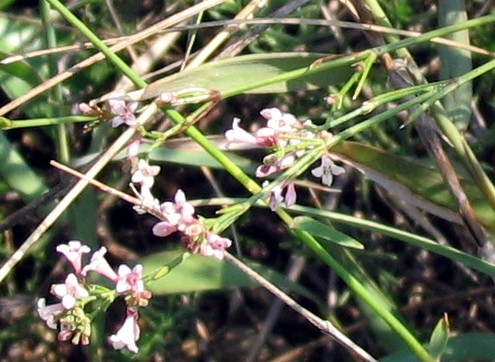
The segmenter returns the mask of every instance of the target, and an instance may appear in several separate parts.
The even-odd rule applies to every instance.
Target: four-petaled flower
[[[232,242],[230,239],[222,237],[214,233],[207,232],[206,237],[206,242],[201,247],[199,253],[204,256],[211,256],[221,260],[225,257],[224,256],[225,250],[231,246]]]
[[[120,265],[118,269],[118,277],[115,289],[120,294],[124,293],[128,291],[135,291],[140,292],[144,291],[144,283],[142,279],[142,273],[143,269],[142,265],[138,264],[132,270],[126,265]]]
[[[343,167],[335,165],[333,161],[328,156],[324,155],[321,160],[320,166],[316,168],[311,170],[312,175],[318,178],[322,178],[322,183],[327,186],[331,186],[333,179],[333,175],[337,176],[345,173],[345,169]]]
[[[56,284],[52,285],[51,289],[51,293],[58,297],[61,301],[64,308],[68,310],[73,308],[75,305],[77,300],[85,298],[89,296],[89,292],[80,284],[75,274],[71,273],[66,277],[65,283],[61,284]]]
[[[137,183],[148,188],[149,189],[153,186],[154,182],[154,177],[158,175],[160,171],[160,166],[153,165],[149,165],[147,161],[141,158],[138,162],[137,169],[132,175],[131,180],[133,183]]]
[[[160,205],[162,216],[162,221],[161,221],[154,225],[152,231],[155,236],[165,237],[177,231],[184,231],[189,224],[193,223],[195,219],[193,216],[195,211],[193,206],[187,202],[184,192],[182,190],[178,190],[175,195],[174,202],[165,202]]]
[[[134,113],[137,109],[138,103],[133,101],[126,103],[125,101],[116,99],[111,99],[108,101],[111,111],[116,116],[111,119],[112,127],[117,127],[122,124],[127,124],[128,126],[132,126],[136,125],[137,121]]]
[[[289,207],[295,204],[297,199],[297,195],[294,182],[289,182],[286,186],[282,185],[277,185],[270,190],[269,203],[270,210],[274,212],[283,201],[287,207]],[[265,187],[270,183],[267,180],[263,182],[262,186]],[[285,187],[285,196],[282,195]]]
[[[82,255],[90,252],[90,248],[86,245],[82,245],[80,241],[73,240],[65,244],[61,244],[57,246],[56,250],[64,255],[72,265],[77,276],[81,273],[82,263]]]

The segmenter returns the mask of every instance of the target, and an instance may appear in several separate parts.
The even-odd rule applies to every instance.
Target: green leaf
[[[243,55],[228,59],[212,62],[166,77],[148,85],[144,90],[133,92],[128,95],[133,99],[142,100],[153,98],[167,92],[179,92],[187,90],[202,89],[207,92],[220,92],[221,94],[242,88],[249,88],[242,93],[276,93],[323,88],[346,81],[354,71],[351,65],[345,65],[327,71],[300,76],[296,79],[270,82],[270,79],[298,69],[309,69],[312,63],[326,56],[325,54],[294,52],[292,53],[279,53]],[[264,81],[263,85],[256,84]]]
[[[460,221],[456,205],[439,172],[433,168],[414,160],[394,155],[374,147],[354,142],[347,141],[339,144],[332,148],[331,152],[349,161],[352,165],[361,170],[371,179],[406,202],[450,221],[458,222]],[[461,177],[460,181],[462,186],[475,210],[477,217],[482,224],[489,229],[494,229],[495,221],[495,214],[476,184],[470,180]]]
[[[149,160],[182,164],[192,166],[203,166],[218,169],[223,169],[222,165],[212,156],[203,149],[197,149],[186,151],[185,150],[169,149],[165,147],[161,147],[153,150],[149,155]],[[234,154],[229,154],[229,159],[237,165],[247,172],[253,173],[256,167],[252,161]]]
[[[161,278],[149,284],[149,288],[152,293],[159,295],[177,294],[204,291],[222,290],[230,288],[255,286],[258,285],[243,273],[228,262],[211,257],[207,257],[195,254],[187,257],[181,263],[177,263]],[[290,281],[283,275],[267,267],[251,261],[242,260],[248,265],[273,283],[281,288],[286,289],[316,300],[315,296],[306,289],[296,283]],[[184,252],[183,248],[178,250],[166,251],[157,253],[141,258],[139,263],[143,265],[145,275],[152,274],[158,269],[162,268],[166,265],[172,265]]]
[[[435,328],[430,339],[430,343],[428,348],[430,355],[439,361],[445,350],[448,341],[449,331],[449,324],[447,315],[445,314],[443,318],[440,319]]]
[[[0,131],[0,160],[2,160],[2,165],[0,168],[0,177],[9,185],[12,190],[16,190],[21,196],[24,201],[31,201],[42,195],[48,189],[44,182],[30,167],[25,161],[20,154],[16,151],[2,131]]]
[[[458,87],[455,91],[450,93],[443,98],[442,102],[449,116],[457,127],[457,128],[464,132],[470,123],[471,115],[471,104],[473,96],[472,83],[469,82]],[[467,73],[472,70],[472,65],[471,52],[467,50],[443,45],[439,46],[439,55],[442,66],[440,68],[440,79],[452,79]],[[467,21],[468,17],[466,10],[466,0],[449,0],[438,2],[438,10],[439,26],[446,26],[463,23]],[[469,30],[465,29],[448,35],[445,37],[461,44],[469,45]]]
[[[442,356],[442,362],[476,361],[492,361],[495,354],[495,334],[481,333],[474,333],[472,334],[466,334],[449,339],[443,355]],[[408,351],[393,353],[392,355],[380,359],[381,362],[417,362],[418,360],[417,356]]]
[[[333,228],[328,225],[318,221],[310,217],[304,216],[295,217],[293,223],[290,228],[299,229],[305,231],[314,236],[331,242],[337,244],[341,246],[358,249],[364,249],[364,246],[359,242],[353,238]]]

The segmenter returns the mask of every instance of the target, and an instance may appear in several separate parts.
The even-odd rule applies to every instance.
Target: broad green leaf
[[[270,83],[270,79],[298,69],[308,70],[312,63],[328,55],[325,54],[294,52],[292,53],[251,54],[208,63],[164,78],[150,84],[143,90],[130,93],[128,97],[138,100],[144,100],[156,97],[167,92],[183,92],[188,90],[206,93],[211,92],[220,92],[221,94],[242,88],[248,88],[242,93],[275,93],[323,88],[346,81],[354,71],[351,65],[345,65],[327,71],[314,74],[303,75],[294,80],[283,80]],[[268,82],[262,85],[256,85],[260,82]]]
[[[199,255],[191,255],[174,267],[161,278],[151,283],[149,287],[152,293],[163,295],[204,291],[222,290],[230,288],[254,286],[258,285],[243,273],[228,262],[211,257],[206,257]],[[242,260],[252,268],[279,287],[285,289],[298,293],[312,299],[316,300],[313,294],[298,284],[290,281],[281,274],[269,268],[254,262]],[[168,265],[178,258],[185,251],[182,249],[160,252],[141,258],[140,262],[143,266],[145,275],[152,273],[166,265]]]
[[[0,86],[10,99],[14,99],[23,95],[42,82],[42,74],[46,73],[46,68],[43,57],[26,61],[20,61],[13,63],[0,65]],[[38,39],[40,32],[40,27],[36,25],[15,19],[4,18],[0,18],[0,58],[4,58],[11,53],[21,53],[33,49],[38,49],[40,43]],[[23,105],[23,111],[30,117],[46,116],[48,111],[54,107],[48,103],[46,96],[41,96]]]
[[[40,35],[40,26],[36,25],[32,22],[22,21],[14,18],[4,17],[0,17],[0,48],[4,52],[10,53],[11,52],[16,52],[20,50],[25,51],[25,50],[39,45],[39,41],[33,40]]]
[[[298,229],[305,231],[314,236],[331,242],[337,244],[341,246],[358,249],[364,249],[364,246],[359,242],[353,238],[335,229],[328,225],[318,221],[310,217],[304,216],[300,216],[295,218],[294,219],[291,228]]]
[[[192,166],[203,166],[218,169],[218,168],[223,169],[220,163],[203,149],[182,150],[174,149],[169,149],[165,147],[161,147],[152,151],[149,155],[149,160],[182,164]],[[234,154],[229,154],[229,159],[237,165],[247,172],[253,173],[256,167],[252,161]]]
[[[1,130],[0,132],[0,160],[2,160],[2,165],[0,168],[0,177],[9,185],[12,190],[16,190],[20,194],[24,201],[32,201],[48,190],[48,189],[43,180],[38,176],[34,172],[26,163],[20,154],[13,147],[5,136]]]
[[[370,178],[406,202],[451,221],[460,222],[456,205],[439,172],[433,168],[414,160],[391,154],[374,147],[354,142],[343,142],[331,149],[334,154],[341,156],[363,172]],[[495,214],[478,188],[472,181],[461,178],[461,184],[475,210],[477,216],[481,223],[489,229],[495,225]]]
[[[475,333],[471,334],[466,334],[449,339],[441,360],[443,362],[476,361],[493,361],[495,354],[495,334],[481,333]],[[403,351],[380,359],[381,362],[417,362],[419,358],[408,351]]]
[[[445,350],[448,341],[449,331],[449,324],[447,315],[444,315],[444,317],[440,319],[435,328],[430,339],[430,343],[428,348],[430,355],[439,361]]]
[[[39,84],[42,80],[38,73],[30,66],[26,63],[22,62],[14,62],[16,63],[4,64],[0,64],[0,76],[4,73],[8,74],[22,82],[28,86],[33,87]],[[7,57],[7,54],[1,51],[0,52],[0,58],[4,59],[3,58]],[[5,87],[5,84],[2,84],[2,87]],[[6,80],[2,79],[2,83]],[[7,91],[10,87],[6,87]],[[8,77],[4,79],[9,80]],[[4,78],[5,76],[1,77]]]

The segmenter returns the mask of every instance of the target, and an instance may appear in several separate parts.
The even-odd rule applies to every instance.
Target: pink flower
[[[161,221],[154,225],[152,229],[152,233],[157,236],[161,237],[165,237],[177,231],[177,226],[172,224],[167,221]]]
[[[234,144],[241,145],[249,145],[253,147],[269,147],[274,146],[277,142],[278,137],[277,136],[275,130],[265,127],[259,129],[255,132],[255,136],[239,127],[240,119],[234,117],[232,128],[231,130],[226,131],[225,136],[228,142],[227,148],[235,148],[230,146]]]
[[[176,212],[180,214],[182,219],[187,218],[188,218],[193,215],[195,211],[193,206],[187,202],[185,195],[183,191],[179,189],[176,193],[174,197]]]
[[[324,155],[321,160],[321,165],[315,169],[311,170],[312,175],[322,179],[322,184],[329,186],[332,184],[334,175],[337,176],[345,173],[345,169],[343,167],[335,165],[333,161],[328,156]]]
[[[122,124],[127,124],[128,126],[132,126],[136,124],[136,118],[134,114],[137,108],[138,103],[133,101],[126,104],[124,100],[113,99],[108,100],[111,111],[116,115],[112,120],[112,127],[117,127]]]
[[[90,104],[85,103],[81,103],[77,105],[78,110],[82,113],[82,114],[90,116],[102,116],[104,111],[97,106],[90,103]]]
[[[145,214],[148,210],[152,209],[159,210],[160,208],[160,204],[159,200],[155,198],[151,192],[150,188],[142,184],[138,196],[141,201],[141,205],[134,205],[133,208],[138,214]]]
[[[263,109],[260,113],[267,121],[267,127],[274,129],[277,133],[281,133],[290,134],[297,132],[297,128],[301,128],[302,124],[295,116],[289,113],[282,113],[279,109],[275,108],[269,108]]]
[[[229,142],[226,148],[229,148],[230,144],[234,143],[249,144],[256,145],[258,140],[254,136],[243,129],[239,127],[240,120],[238,117],[233,119],[232,129],[225,132],[225,137]]]
[[[297,199],[297,196],[294,182],[290,182],[287,186],[285,197],[285,203],[287,207],[289,207],[295,204]]]
[[[148,188],[152,187],[154,183],[154,177],[159,174],[160,170],[160,166],[153,166],[149,165],[147,161],[143,159],[140,159],[137,166],[137,170],[133,174],[131,180],[133,183],[137,183]]]
[[[90,248],[86,245],[82,245],[80,241],[73,240],[68,242],[67,244],[62,244],[57,246],[56,250],[64,255],[72,265],[76,275],[80,275],[82,266],[82,255],[90,252]]]
[[[139,326],[137,322],[138,316],[138,312],[130,309],[128,309],[126,318],[123,324],[116,334],[112,335],[108,338],[114,349],[121,349],[125,347],[130,351],[134,353],[138,353],[138,348],[135,342],[139,339],[140,331]]]
[[[120,265],[118,269],[118,279],[116,285],[115,290],[120,294],[130,291],[140,292],[144,291],[144,284],[142,278],[142,273],[143,269],[142,265],[137,264],[132,270],[126,265]]]
[[[157,236],[164,237],[169,235],[176,231],[182,231],[190,224],[194,222],[194,207],[187,202],[184,192],[182,190],[178,190],[174,197],[174,202],[163,202],[160,207],[162,214],[163,220],[154,225],[153,230],[153,234]]]
[[[89,271],[94,271],[106,277],[115,283],[117,281],[118,277],[117,273],[113,270],[104,256],[107,251],[105,247],[102,247],[92,255],[90,263],[84,267],[81,273],[85,277]]]
[[[70,273],[67,277],[64,284],[56,284],[52,285],[51,289],[51,293],[60,298],[65,309],[72,309],[75,305],[77,300],[85,298],[89,296],[89,292],[80,284],[75,274]]]
[[[58,303],[46,306],[45,298],[42,298],[37,301],[37,312],[39,316],[42,320],[46,322],[47,326],[53,329],[57,329],[57,322],[58,318],[66,309],[62,303]]]
[[[279,185],[277,185],[271,190],[270,195],[269,206],[271,210],[271,211],[275,211],[278,207],[284,200],[284,198],[282,195],[283,188]],[[264,188],[270,182],[266,181],[263,184]]]
[[[230,239],[222,237],[216,234],[207,231],[206,238],[206,242],[199,248],[199,253],[204,256],[212,256],[220,260],[224,258],[225,249],[231,246],[232,243]]]
[[[188,251],[193,254],[199,254],[205,256],[211,256],[221,260],[224,258],[225,249],[231,246],[232,243],[230,239],[222,237],[214,233],[202,229],[200,237],[192,238],[188,235],[185,236],[182,241],[183,241]]]
[[[270,193],[269,206],[271,211],[275,211],[283,201],[288,208],[295,203],[297,198],[294,182],[287,184],[287,185],[285,192],[285,196],[281,195],[284,191],[285,186],[281,185],[277,185],[272,189]],[[264,181],[262,186],[265,187],[270,183],[268,181]]]
[[[130,160],[137,158],[138,155],[140,150],[140,146],[142,141],[142,137],[141,136],[138,136],[128,145],[127,150],[127,159],[131,159]]]

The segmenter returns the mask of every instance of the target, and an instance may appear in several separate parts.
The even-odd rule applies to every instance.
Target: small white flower
[[[57,246],[56,250],[64,255],[69,261],[72,265],[76,274],[79,275],[81,271],[82,263],[82,254],[90,253],[90,248],[86,245],[82,245],[80,241],[74,240],[69,242],[66,244],[61,244]]]
[[[139,292],[144,291],[144,283],[142,279],[142,274],[143,268],[141,264],[135,265],[132,271],[127,265],[123,264],[118,267],[118,279],[116,285],[115,290],[120,294],[124,293],[128,291]]]
[[[66,310],[62,303],[58,303],[47,306],[44,298],[42,298],[37,301],[37,312],[40,318],[45,321],[48,326],[52,329],[57,329],[57,321],[56,317],[61,314]]]
[[[244,144],[249,144],[256,145],[257,141],[256,137],[246,131],[239,126],[240,120],[239,118],[233,118],[232,129],[225,132],[225,137],[228,142],[227,148],[229,148],[231,144],[237,143]]]
[[[89,271],[94,271],[102,275],[115,282],[118,278],[117,273],[113,270],[104,256],[107,250],[105,247],[102,247],[92,255],[90,263],[84,267],[81,273],[85,277]]]
[[[321,165],[315,169],[311,170],[312,175],[318,178],[322,178],[322,184],[329,186],[332,184],[334,175],[337,176],[345,173],[345,169],[343,167],[335,165],[333,161],[327,156],[323,156],[321,160]]]
[[[116,99],[111,99],[108,101],[111,111],[116,115],[112,120],[112,127],[117,127],[122,124],[126,124],[130,126],[136,125],[137,121],[136,117],[135,117],[134,113],[137,109],[138,103],[133,101],[126,103],[125,101]]]
[[[153,187],[154,181],[154,177],[158,175],[160,171],[160,166],[153,166],[149,165],[147,161],[143,159],[139,159],[137,169],[133,174],[131,180],[134,183],[138,183],[149,188]]]
[[[138,353],[138,348],[135,342],[139,339],[140,331],[139,326],[137,322],[138,316],[138,312],[128,309],[126,318],[123,324],[116,334],[110,336],[109,340],[112,345],[113,349],[121,349],[125,347],[130,351],[134,353]]]
[[[51,293],[60,298],[65,309],[72,309],[75,305],[77,300],[85,298],[89,296],[89,292],[81,285],[74,274],[71,273],[67,276],[64,284],[56,284],[52,285],[51,289]]]

